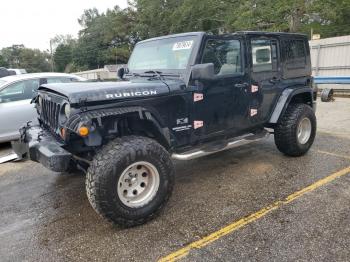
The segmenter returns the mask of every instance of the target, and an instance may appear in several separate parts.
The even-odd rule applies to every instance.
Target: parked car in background
[[[23,74],[27,74],[27,71],[24,69],[19,69],[9,68],[8,71],[13,72],[17,75]]]
[[[37,115],[34,105],[30,103],[33,97],[36,95],[39,85],[54,83],[65,83],[86,81],[86,79],[75,75],[59,73],[36,73],[34,74],[25,74],[9,76],[1,78],[0,79],[0,143],[10,141],[19,138],[19,128],[25,123],[29,121],[36,121]]]
[[[14,71],[10,71],[7,69],[3,67],[0,67],[0,78],[1,78],[12,75],[16,75],[16,72]]]

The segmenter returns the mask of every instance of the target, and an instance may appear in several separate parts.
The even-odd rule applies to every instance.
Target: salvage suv
[[[108,221],[127,227],[142,224],[156,216],[170,197],[174,183],[174,168],[172,159],[188,160],[263,139],[273,132],[276,146],[284,154],[290,156],[300,156],[306,153],[313,143],[316,131],[315,105],[316,95],[311,74],[310,52],[307,37],[299,34],[256,32],[239,32],[232,34],[215,36],[201,32],[196,32],[159,37],[139,42],[135,47],[127,66],[118,71],[120,82],[92,83],[69,83],[42,85],[33,101],[36,105],[40,125],[36,126],[29,123],[21,129],[21,139],[12,145],[19,156],[33,160],[56,172],[64,172],[77,168],[86,171],[86,189],[88,198],[93,208]]]

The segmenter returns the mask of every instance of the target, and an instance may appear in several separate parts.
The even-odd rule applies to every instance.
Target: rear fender
[[[283,91],[279,98],[271,116],[269,122],[270,124],[274,124],[278,123],[279,119],[283,115],[287,108],[290,103],[293,102],[293,99],[300,98],[302,98],[301,103],[305,103],[309,105],[315,110],[316,108],[315,102],[313,102],[313,90],[309,87],[302,87],[298,88],[288,88]]]

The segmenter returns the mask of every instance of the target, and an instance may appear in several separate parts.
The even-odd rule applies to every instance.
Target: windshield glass
[[[144,71],[152,69],[155,70],[177,70],[186,69],[195,41],[195,36],[185,36],[183,37],[169,38],[145,42],[137,45],[136,46],[129,60],[128,67],[131,71],[136,70],[144,70]]]
[[[7,82],[3,80],[0,79],[0,88],[6,84]]]

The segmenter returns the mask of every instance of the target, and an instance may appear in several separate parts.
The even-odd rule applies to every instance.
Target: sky
[[[52,38],[58,34],[70,34],[76,37],[78,32],[81,28],[77,20],[83,13],[84,10],[95,7],[101,12],[118,5],[122,8],[127,7],[127,0],[14,0],[5,0],[0,2],[0,48],[11,46],[15,44],[23,44],[27,47],[32,48],[37,48],[43,50],[48,50],[50,38]]]

